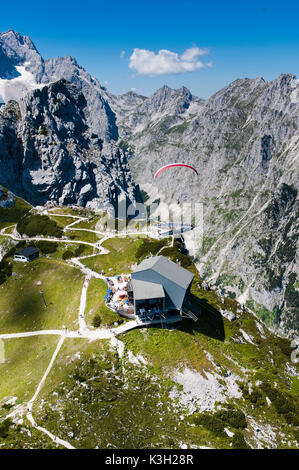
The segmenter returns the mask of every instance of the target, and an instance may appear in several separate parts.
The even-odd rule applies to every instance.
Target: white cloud
[[[198,57],[209,54],[209,50],[205,48],[193,47],[185,50],[181,55],[181,59],[184,61],[191,62],[196,61]]]
[[[163,49],[156,54],[152,51],[135,48],[130,58],[129,64],[129,68],[138,72],[138,74],[153,77],[166,74],[174,74],[190,72],[204,68],[212,64],[202,63],[198,58],[209,53],[209,49],[202,49],[197,47],[193,47],[186,50],[180,55],[177,53]]]
[[[122,50],[120,54],[120,58],[122,59],[123,58],[125,54],[125,50]]]

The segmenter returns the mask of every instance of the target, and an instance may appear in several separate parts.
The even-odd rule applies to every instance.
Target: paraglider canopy
[[[188,168],[192,170],[198,175],[198,174],[197,170],[193,167],[187,164],[183,163],[170,163],[172,164],[168,164],[162,167],[155,173],[154,178],[156,179],[159,174],[165,170],[169,168],[178,167],[184,167]]]

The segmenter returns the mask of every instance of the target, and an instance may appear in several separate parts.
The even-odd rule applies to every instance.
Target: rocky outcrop
[[[13,206],[15,202],[15,197],[13,193],[0,186],[0,208],[9,208]]]
[[[2,110],[0,117],[0,183],[29,202],[35,205],[44,205],[48,200],[61,204],[75,204],[92,207],[106,207],[108,203],[116,206],[118,197],[134,204],[139,197],[139,192],[132,180],[126,156],[124,152],[111,142],[105,142],[89,128],[87,118],[89,111],[85,96],[71,83],[63,79],[28,93],[18,103],[10,101]]]
[[[76,60],[69,55],[64,58],[59,57],[45,61],[45,71],[42,79],[44,84],[50,82],[63,78],[71,82],[83,93],[86,100],[86,120],[91,132],[95,133],[105,141],[118,140],[118,129],[116,125],[116,116],[109,105],[105,95],[105,88],[101,86],[98,80],[92,77],[86,72],[84,68],[80,67]]]
[[[111,202],[115,207],[117,198],[133,204],[140,198],[138,189],[132,181],[125,151],[117,146],[118,132],[116,124],[116,117],[107,100],[108,94],[98,81],[92,77],[70,56],[44,60],[30,39],[14,31],[10,30],[0,34],[0,103],[5,102],[6,106],[1,106],[0,125],[0,180],[5,186],[35,205],[43,204],[49,200],[64,204],[76,204],[95,207],[104,206]]]
[[[21,36],[19,33],[9,29],[8,31],[0,34],[0,79],[9,79],[16,78],[22,74],[16,69],[16,67],[25,65],[27,71],[31,73],[35,78],[36,82],[40,84],[44,73],[44,62],[30,38],[26,36]]]
[[[0,34],[0,102],[7,102],[12,99],[17,100],[24,96],[27,92],[63,78],[75,84],[78,90],[84,94],[86,101],[86,110],[85,115],[89,129],[101,137],[104,141],[117,140],[118,136],[118,132],[115,120],[115,115],[108,104],[105,93],[105,88],[101,86],[97,79],[91,77],[77,62],[74,58],[68,55],[65,58],[59,57],[53,59],[43,60],[31,40],[27,36],[23,36],[12,30]]]

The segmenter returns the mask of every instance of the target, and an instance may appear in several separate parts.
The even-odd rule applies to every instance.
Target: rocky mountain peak
[[[41,77],[43,69],[43,61],[42,59],[30,38],[26,36],[21,36],[19,33],[9,29],[8,31],[0,34],[0,95],[2,95],[1,90],[1,79],[11,80],[22,76],[22,72],[27,71],[33,74],[33,79],[37,82]],[[19,68],[23,66],[23,70]]]
[[[54,131],[59,140],[64,140],[70,138],[76,140],[82,139],[82,146],[86,148],[86,143],[83,141],[84,133],[87,129],[86,118],[84,113],[87,103],[83,94],[79,92],[75,85],[65,79],[60,80],[45,86],[41,89],[37,89],[26,95],[20,101],[20,108],[22,116],[30,126],[29,132],[33,132],[37,129],[44,129],[43,135],[45,136]]]
[[[164,86],[158,90],[154,93],[150,99],[152,103],[156,103],[160,105],[166,102],[169,98],[172,99],[175,97],[180,96],[186,99],[191,99],[192,97],[191,93],[190,92],[187,88],[183,86],[180,88],[176,90],[166,85],[162,85]]]
[[[296,77],[296,75],[292,74],[281,74],[281,75],[271,82],[271,88],[274,93],[276,93],[276,99],[283,97],[292,93],[294,89],[299,88],[299,83]]]
[[[31,39],[27,36],[23,36],[17,32],[11,29],[8,30],[8,31],[0,33],[0,42],[2,46],[7,52],[8,55],[15,55],[19,52],[20,53],[24,52],[24,50],[29,49],[33,50],[37,53],[37,50]]]
[[[185,87],[175,90],[165,85],[163,87],[156,91],[148,101],[148,107],[156,111],[165,112],[165,110],[169,111],[171,106],[173,112],[181,112],[183,108],[188,108],[192,99],[192,95],[190,91]]]
[[[65,56],[65,60],[68,61],[73,64],[77,66],[79,66],[79,65],[76,59],[74,59],[76,58],[68,54]]]
[[[88,112],[86,116],[90,128],[104,140],[118,140],[118,133],[115,116],[108,103],[106,95],[103,88],[98,81],[90,76],[83,67],[79,66],[75,58],[69,55],[65,57],[58,57],[44,61],[29,38],[11,30],[0,34],[0,102],[7,102],[11,99],[18,100],[24,96],[27,92],[64,78],[73,83],[84,95],[87,101]]]
[[[34,205],[42,205],[51,200],[61,204],[77,204],[81,206],[104,207],[110,204],[116,207],[118,197],[133,204],[140,199],[138,189],[131,179],[126,154],[113,143],[104,142],[89,126],[89,110],[87,101],[83,93],[71,82],[61,79],[40,89],[36,89],[26,94],[18,103],[11,101],[5,106],[0,115],[0,183]]]

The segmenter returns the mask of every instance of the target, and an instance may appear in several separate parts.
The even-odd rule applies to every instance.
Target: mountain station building
[[[189,271],[185,269],[163,256],[155,256],[144,260],[140,263],[131,275],[131,280],[128,286],[129,299],[134,304],[134,314],[142,320],[162,317],[167,320],[180,321],[182,317],[183,307],[188,299],[193,278],[193,274]]]
[[[24,250],[17,251],[14,255],[14,260],[19,261],[28,262],[33,260],[39,257],[39,250],[36,248],[31,246],[29,247],[22,249]]]

